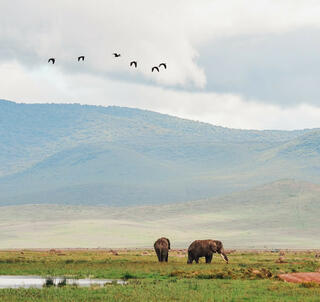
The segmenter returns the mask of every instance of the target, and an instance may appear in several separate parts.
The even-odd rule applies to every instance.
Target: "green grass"
[[[79,251],[66,250],[57,252],[39,251],[28,251],[0,252],[0,275],[22,275],[63,276],[67,277],[80,278],[88,277],[95,278],[128,279],[128,285],[124,286],[112,284],[104,287],[78,288],[69,286],[57,288],[31,289],[6,289],[0,290],[0,301],[140,301],[284,301],[319,301],[320,286],[316,284],[291,284],[280,281],[277,276],[281,273],[318,271],[320,267],[320,261],[316,258],[314,252],[286,252],[285,257],[287,263],[275,263],[280,256],[276,253],[265,252],[263,253],[238,251],[230,254],[230,265],[225,265],[220,257],[214,257],[213,263],[209,265],[202,262],[198,265],[186,265],[185,251],[170,251],[169,263],[159,264],[156,260],[153,251],[134,250],[130,251],[123,250],[117,251],[119,255],[113,255],[110,251],[100,250],[91,250]]]
[[[40,290],[0,290],[0,301],[106,301],[165,301],[269,301],[319,301],[319,296],[320,292],[319,288],[311,288],[307,289],[296,285],[267,281],[242,281],[236,280],[232,281],[218,280],[211,281],[207,280],[144,280],[146,281],[133,282],[127,286],[108,286],[104,288],[93,288],[89,289],[68,287],[66,288],[52,288]]]

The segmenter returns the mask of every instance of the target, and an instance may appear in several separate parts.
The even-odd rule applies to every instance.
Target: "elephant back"
[[[170,242],[168,238],[162,237],[158,239],[154,244],[154,248],[157,249],[168,249],[169,251],[170,247]]]

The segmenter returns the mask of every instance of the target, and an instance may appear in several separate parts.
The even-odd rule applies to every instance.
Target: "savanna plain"
[[[158,263],[154,251],[146,249],[118,250],[110,250],[96,249],[80,250],[16,250],[0,252],[0,275],[34,275],[46,277],[87,278],[122,279],[128,281],[127,285],[108,284],[103,287],[95,286],[84,288],[69,285],[58,287],[45,287],[41,289],[0,289],[0,301],[96,301],[244,301],[319,301],[320,293],[320,285],[315,283],[287,283],[279,279],[278,274],[297,272],[315,272],[320,270],[320,258],[317,257],[319,251],[274,251],[228,250],[228,256],[231,262],[227,264],[216,254],[211,264],[205,264],[204,259],[198,264],[187,265],[187,250],[174,250],[170,251],[168,263]]]

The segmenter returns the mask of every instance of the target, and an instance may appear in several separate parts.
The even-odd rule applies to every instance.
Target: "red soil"
[[[320,272],[310,272],[308,273],[299,273],[283,274],[279,275],[279,278],[287,282],[299,283],[308,282],[315,282],[320,283]]]

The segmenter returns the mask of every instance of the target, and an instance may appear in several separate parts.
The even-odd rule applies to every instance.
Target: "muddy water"
[[[46,278],[41,277],[37,276],[0,276],[0,289],[7,288],[42,288],[46,282]],[[115,284],[124,285],[128,283],[123,280],[99,279],[66,279],[66,285],[76,285],[82,287],[89,287],[94,285],[97,286],[103,286],[107,284]],[[64,281],[64,278],[53,278],[53,282],[55,286]]]

